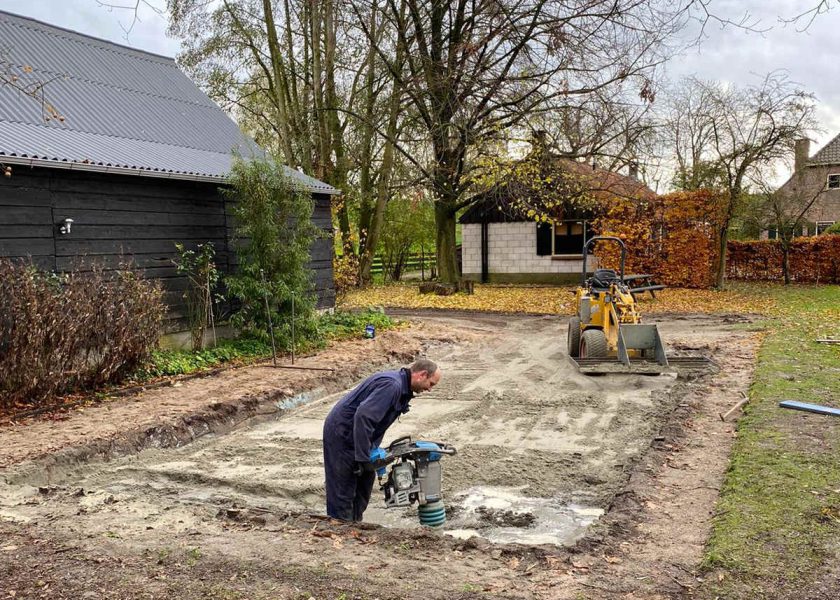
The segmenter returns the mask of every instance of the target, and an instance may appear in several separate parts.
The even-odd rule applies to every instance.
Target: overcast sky
[[[672,61],[665,69],[669,77],[675,79],[688,75],[731,82],[736,84],[757,83],[764,74],[776,69],[784,69],[794,81],[818,96],[818,116],[824,131],[816,134],[812,153],[840,132],[840,34],[840,9],[818,16],[806,31],[801,31],[806,23],[788,24],[781,23],[779,18],[790,18],[817,4],[819,0],[712,0],[711,7],[716,14],[738,22],[747,12],[757,29],[770,29],[762,33],[710,23],[705,28],[705,37],[697,48]],[[140,49],[168,56],[175,56],[180,48],[178,42],[166,36],[166,20],[141,3],[140,20],[128,35],[123,30],[131,25],[131,12],[105,8],[95,0],[0,0],[0,9]],[[114,4],[134,4],[126,0],[104,0]],[[692,39],[697,33],[696,28],[686,33],[686,39]],[[164,0],[152,0],[153,5],[165,5]]]
[[[817,16],[806,30],[809,21],[804,18],[795,23],[785,23],[779,20],[789,19],[818,4],[818,0],[712,0],[711,9],[738,22],[746,14],[750,15],[749,22],[757,22],[755,29],[771,28],[765,32],[752,31],[711,23],[706,26],[705,35],[698,47],[671,61],[666,68],[669,77],[675,79],[688,75],[696,75],[704,79],[721,80],[740,85],[759,82],[768,72],[780,69],[786,71],[792,80],[817,96],[818,117],[824,131],[813,135],[816,145],[812,145],[812,153],[840,133],[840,36],[837,31],[840,24],[840,9]],[[687,36],[696,35],[698,28],[694,26],[694,31],[687,32]]]

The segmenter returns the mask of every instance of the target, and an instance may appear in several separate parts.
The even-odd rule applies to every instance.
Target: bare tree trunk
[[[456,213],[455,202],[451,200],[439,199],[435,204],[436,244],[438,273],[440,281],[446,283],[455,283],[460,277],[457,269],[455,249],[456,245]]]
[[[733,217],[737,208],[737,203],[741,200],[743,178],[747,170],[743,167],[737,171],[734,177],[730,180],[726,208],[720,227],[719,253],[715,287],[719,290],[723,290],[725,286],[727,257],[727,249],[729,232]]]
[[[389,100],[389,112],[385,138],[383,142],[383,154],[376,187],[376,201],[372,212],[365,223],[367,229],[364,248],[360,248],[360,279],[363,285],[370,283],[372,265],[379,242],[384,222],[385,212],[389,196],[391,181],[395,160],[395,141],[399,132],[399,119],[402,96],[402,89],[397,77],[393,75],[391,94]],[[397,46],[395,64],[397,69],[401,70],[404,64],[404,48],[401,44]],[[375,48],[371,45],[371,68],[376,57]],[[403,0],[400,7],[400,16],[405,15],[406,5]],[[371,31],[375,32],[375,10],[371,19]],[[372,93],[372,80],[373,70],[371,70],[370,88],[367,93]],[[373,120],[373,107],[371,103],[369,118]],[[370,131],[371,137],[375,133],[372,126]]]
[[[382,164],[380,171],[375,206],[371,219],[364,253],[361,258],[360,269],[360,274],[363,284],[369,283],[371,279],[370,272],[383,227],[385,214],[390,188],[390,183],[394,162],[394,145],[391,141],[397,134],[397,128],[399,105],[399,95],[396,91],[392,99],[391,114],[389,118],[388,131],[389,140],[385,141]]]
[[[292,132],[291,120],[286,100],[286,80],[284,72],[283,56],[275,26],[272,0],[263,0],[263,8],[267,34],[269,51],[271,62],[272,75],[270,84],[273,94],[274,102],[283,135],[279,141],[287,164],[294,165],[298,163],[291,142],[294,138]],[[229,13],[234,14],[234,10],[226,3]]]
[[[376,41],[378,37],[376,4],[372,2],[371,7],[369,29],[369,46],[365,62],[364,103],[360,165],[359,196],[359,231],[360,279],[363,285],[367,283],[365,274],[366,261],[366,257],[370,254],[368,250],[370,245],[369,236],[373,212],[372,199],[374,195],[373,184],[373,159],[375,135],[375,106],[376,94],[374,90],[374,83],[376,59]]]
[[[335,158],[330,184],[346,192],[348,166],[347,164],[343,130],[339,115],[339,101],[335,83],[336,67],[335,63],[336,47],[336,22],[334,13],[335,7],[333,0],[321,0],[323,7],[324,31],[324,52],[325,100],[324,113],[321,117],[325,124],[325,128],[328,133],[328,140],[327,151],[331,151]],[[343,217],[346,221],[347,232],[343,242],[346,250],[352,251],[352,245],[350,239],[349,215],[347,213],[345,200],[345,209]]]
[[[782,253],[782,267],[784,283],[785,285],[789,285],[791,283],[790,272],[789,260],[790,252],[790,244],[783,241],[780,242]]]
[[[729,219],[727,219],[726,223],[721,226],[719,230],[719,253],[717,266],[715,287],[719,290],[724,290],[725,284],[727,250],[729,227]]]
[[[346,178],[343,166],[344,154],[342,141],[334,138],[336,133],[340,134],[340,125],[338,121],[334,78],[335,24],[332,14],[332,2],[328,0],[309,0],[309,9],[310,19],[309,28],[311,39],[314,118],[314,129],[316,137],[315,175],[339,189],[345,188]],[[352,254],[353,250],[347,196],[340,196],[335,198],[333,207],[337,215],[343,250],[345,254]],[[337,160],[333,164],[333,154]]]
[[[314,95],[313,97],[315,134],[316,140],[315,175],[322,179],[326,179],[329,169],[328,133],[324,117],[324,72],[322,64],[322,49],[321,30],[322,22],[321,3],[317,0],[309,0],[310,6],[310,19],[309,28],[312,51],[312,75]]]
[[[297,143],[301,157],[300,162],[306,172],[312,172],[312,159],[313,153],[311,129],[310,125],[311,121],[309,108],[312,104],[313,88],[311,69],[305,68],[302,74],[303,84],[303,91],[299,94],[298,85],[298,77],[294,59],[290,63],[290,77],[291,81],[289,101]],[[285,34],[286,52],[288,56],[293,56],[295,46],[293,28],[297,27],[292,22],[292,15],[289,0],[284,0],[284,7],[286,18],[284,30]],[[311,64],[310,58],[311,48],[313,41],[310,36],[305,36],[303,43],[303,65],[307,66]],[[311,18],[308,4],[304,2],[301,7],[300,21],[307,24]],[[303,31],[309,31],[304,26]]]

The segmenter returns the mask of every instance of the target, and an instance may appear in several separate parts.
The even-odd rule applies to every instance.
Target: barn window
[[[829,174],[827,180],[827,189],[836,189],[840,188],[840,174]]]

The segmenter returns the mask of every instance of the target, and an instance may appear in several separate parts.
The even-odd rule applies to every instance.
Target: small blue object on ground
[[[779,407],[790,409],[816,413],[819,414],[835,416],[840,416],[840,409],[819,405],[800,402],[796,401],[786,400],[779,403]]]
[[[365,326],[365,338],[369,339],[373,339],[375,336],[375,328],[373,325],[369,324]]]

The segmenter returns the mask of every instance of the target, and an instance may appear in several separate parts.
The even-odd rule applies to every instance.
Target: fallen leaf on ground
[[[574,286],[556,286],[476,284],[472,295],[460,293],[447,296],[439,296],[435,294],[420,294],[418,285],[398,284],[389,284],[350,291],[341,302],[341,308],[349,309],[373,307],[394,307],[412,309],[445,309],[499,312],[571,315],[575,313]],[[767,314],[775,308],[775,302],[769,293],[762,293],[760,288],[722,291],[679,288],[669,288],[658,292],[656,299],[640,295],[636,300],[641,314],[674,313],[690,313]]]
[[[352,531],[349,535],[362,544],[372,544],[377,542],[377,538],[373,537],[374,538],[367,538],[363,536],[357,531]]]
[[[310,534],[316,537],[329,538],[337,537],[335,533],[329,531],[319,530],[313,529]]]

